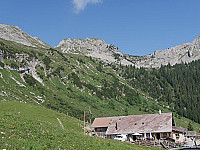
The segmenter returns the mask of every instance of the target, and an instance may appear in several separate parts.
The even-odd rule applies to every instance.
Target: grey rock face
[[[160,65],[165,65],[169,64],[174,65],[178,63],[188,63],[200,59],[200,36],[191,43],[187,43],[163,50],[157,50],[152,54],[144,56],[133,56],[124,54],[119,51],[117,47],[111,44],[107,44],[104,40],[95,38],[86,38],[85,40],[79,39],[68,39],[62,40],[56,48],[61,49],[62,52],[67,53],[80,54],[78,55],[90,56],[108,63],[115,63],[125,65],[135,65],[136,67],[155,68],[162,66]],[[17,27],[8,25],[0,24],[0,38],[7,40],[13,41],[19,43],[29,46],[43,48],[50,48],[50,46],[36,37],[32,37]],[[0,60],[2,60],[2,57],[0,57]]]
[[[187,43],[163,50],[158,50],[156,51],[152,54],[144,56],[133,56],[124,54],[119,51],[118,48],[110,44],[106,44],[103,40],[99,39],[92,38],[88,38],[85,40],[77,39],[73,40],[69,39],[66,39],[60,42],[60,43],[57,47],[61,49],[64,52],[69,53],[80,54],[93,57],[94,58],[98,58],[103,61],[114,63],[120,63],[124,65],[134,65],[139,68],[141,67],[150,68],[157,68],[162,66],[160,65],[169,65],[167,64],[173,65],[183,63],[187,63],[200,59],[200,37],[198,37],[191,43]]]
[[[195,60],[196,60],[200,59],[200,37],[198,37],[191,43],[187,43],[180,45],[164,50],[158,50],[153,53],[153,54],[141,57],[140,61],[135,61],[135,65],[138,67],[154,68],[159,67],[162,65],[166,65],[168,64],[173,65],[183,63],[189,63]],[[134,59],[133,60],[134,62]]]
[[[15,26],[6,25],[2,24],[0,24],[0,38],[7,40],[12,41],[25,45],[35,47],[49,48],[50,46],[46,44],[46,43],[42,41],[38,38],[36,37],[32,37],[23,31],[19,28]]]
[[[132,63],[124,58],[124,54],[119,51],[118,48],[113,45],[105,43],[105,41],[101,39],[93,38],[86,38],[85,40],[79,39],[73,39],[75,40],[70,39],[66,39],[61,41],[57,47],[58,48],[60,48],[63,52],[68,53],[79,54],[87,56],[92,56],[90,57],[96,58],[109,63],[120,63],[124,65],[131,65]]]

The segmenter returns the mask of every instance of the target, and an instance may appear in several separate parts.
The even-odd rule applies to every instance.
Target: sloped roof
[[[100,118],[96,118],[92,126],[95,127],[108,127],[106,134],[108,135],[112,134],[116,134],[139,133],[145,133],[168,132],[172,132],[172,113],[163,113],[161,114],[152,114],[138,115],[120,116],[114,117]],[[116,126],[117,124],[117,128],[116,130]]]
[[[197,132],[196,134],[196,131],[187,131],[186,136],[196,136]]]
[[[183,132],[181,133],[186,133],[187,131],[187,129],[181,127],[177,127],[173,126],[172,129],[174,131]]]
[[[98,127],[106,127],[110,126],[110,124],[115,117],[106,117],[102,118],[95,118],[95,119],[92,125],[93,128]]]

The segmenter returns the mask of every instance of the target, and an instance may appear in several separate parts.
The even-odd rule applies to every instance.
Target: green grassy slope
[[[138,106],[143,107],[143,105],[150,107],[157,105],[143,97],[137,90],[129,86],[125,79],[119,77],[117,71],[112,68],[112,65],[107,66],[100,62],[87,57],[69,54],[64,54],[54,49],[45,50],[43,49],[39,50],[18,44],[2,40],[3,46],[0,46],[5,52],[3,55],[3,63],[6,67],[10,66],[12,68],[23,66],[27,67],[29,62],[36,59],[39,63],[36,67],[37,74],[43,81],[45,86],[42,85],[29,75],[24,75],[25,83],[20,76],[24,72],[6,69],[0,69],[1,75],[0,80],[2,92],[0,95],[1,99],[9,101],[11,100],[20,101],[31,103],[38,103],[52,109],[69,114],[78,118],[82,115],[84,110],[88,110],[89,105],[92,108],[93,116],[111,116],[116,115],[139,114],[141,113]],[[24,55],[23,60],[25,61],[19,62],[17,59],[16,54]],[[27,87],[19,86],[15,80],[16,80]],[[43,103],[39,100],[38,95],[44,101]],[[159,107],[158,105],[157,110],[151,110],[157,112]]]
[[[107,64],[91,58],[77,55],[62,53],[55,49],[42,49],[34,48],[1,39],[0,40],[0,49],[3,50],[2,56],[3,60],[0,64],[1,67],[0,72],[0,101],[19,101],[25,103],[29,103],[41,106],[46,106],[46,107],[69,115],[81,119],[84,111],[86,111],[86,118],[88,118],[88,109],[90,106],[93,114],[93,119],[96,117],[108,116],[127,115],[150,113],[158,113],[159,108],[164,112],[169,112],[169,108],[163,107],[163,103],[158,103],[139,88],[131,86],[131,83],[127,79],[120,76],[120,67],[113,64]],[[23,68],[30,67],[30,62],[37,62],[35,68],[37,76],[43,81],[43,85],[33,78],[31,74],[17,68]],[[190,122],[185,119],[175,114],[180,125],[186,127],[187,125],[182,122]],[[193,123],[197,132],[200,125]]]
[[[71,117],[45,108],[45,107],[36,106],[29,104],[25,104],[17,102],[0,102],[0,149],[72,149],[83,150],[87,149],[94,150],[103,149],[101,150],[110,149],[118,149],[123,150],[131,149],[140,150],[149,149],[149,150],[158,148],[151,148],[139,146],[134,146],[136,145],[115,141],[106,139],[91,137],[84,135],[82,128],[84,123],[79,120]],[[56,119],[58,118],[60,119],[65,129],[63,130]]]

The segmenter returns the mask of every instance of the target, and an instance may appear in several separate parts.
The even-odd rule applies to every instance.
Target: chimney
[[[117,123],[116,121],[115,129],[117,130],[118,128]]]
[[[162,113],[160,109],[159,111],[159,115],[163,114]]]

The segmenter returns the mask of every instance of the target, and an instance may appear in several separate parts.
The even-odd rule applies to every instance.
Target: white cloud
[[[78,13],[82,10],[84,10],[87,5],[88,4],[90,4],[88,3],[94,4],[102,2],[102,0],[73,0],[73,3],[76,13]]]

